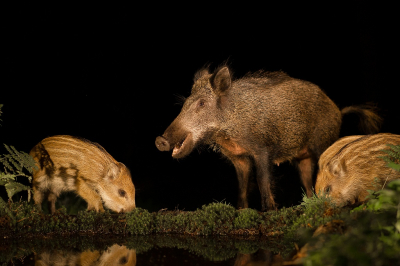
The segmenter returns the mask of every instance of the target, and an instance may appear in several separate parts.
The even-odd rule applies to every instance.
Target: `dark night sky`
[[[2,8],[1,34],[2,38],[0,103],[4,103],[0,132],[0,141],[27,152],[43,138],[58,134],[66,134],[80,136],[99,143],[116,159],[130,168],[137,191],[137,205],[153,211],[163,208],[192,210],[215,200],[225,200],[236,206],[237,181],[233,167],[219,155],[205,149],[180,160],[173,160],[170,153],[159,152],[154,145],[155,137],[162,134],[181,109],[177,95],[189,96],[194,72],[206,64],[215,67],[227,60],[236,77],[261,69],[270,71],[282,70],[294,77],[310,81],[318,84],[341,109],[349,105],[376,102],[385,120],[382,131],[400,134],[397,116],[397,97],[392,90],[398,87],[389,71],[393,66],[395,27],[390,22],[388,12],[394,8],[366,1],[349,1],[345,4],[304,4],[295,0],[296,4],[267,2],[259,6],[247,6],[242,2],[222,8],[200,2],[186,7],[165,4],[99,5],[89,7],[79,6],[38,6],[33,4]],[[289,166],[276,170],[277,178],[275,192],[281,205],[295,204],[301,192],[297,178]]]

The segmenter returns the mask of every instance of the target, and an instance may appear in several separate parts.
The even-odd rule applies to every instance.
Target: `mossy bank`
[[[98,213],[91,211],[81,211],[76,215],[68,215],[63,207],[53,215],[45,214],[37,210],[33,204],[26,201],[10,203],[6,205],[7,210],[0,210],[0,237],[6,241],[14,241],[18,239],[34,239],[62,235],[70,238],[81,235],[113,237],[118,236],[131,237],[135,236],[152,237],[158,235],[167,235],[195,237],[214,236],[223,237],[228,239],[240,237],[267,240],[269,249],[281,254],[284,259],[292,258],[294,249],[298,248],[297,256],[306,265],[378,265],[388,265],[400,259],[400,196],[400,179],[388,184],[386,189],[371,193],[369,202],[356,208],[337,208],[330,203],[329,198],[322,196],[309,198],[305,197],[300,205],[289,208],[283,208],[277,211],[261,212],[251,209],[236,209],[229,204],[218,202],[205,205],[195,211],[168,210],[151,213],[144,209],[138,208],[129,213],[121,214],[108,212]],[[136,249],[146,248],[142,245]],[[323,234],[315,234],[316,230]],[[302,257],[302,251],[307,255]]]

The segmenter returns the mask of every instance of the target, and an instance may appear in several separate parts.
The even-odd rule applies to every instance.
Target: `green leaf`
[[[387,144],[387,146],[388,146],[399,155],[400,153],[400,145]]]
[[[11,181],[14,181],[16,176],[17,175],[9,174],[0,173],[0,185],[4,185]]]
[[[19,192],[25,190],[29,190],[30,192],[30,187],[28,186],[26,186],[18,182],[14,181],[9,181],[5,186],[8,196],[11,199],[13,195],[14,195]]]
[[[400,165],[396,163],[392,162],[388,162],[390,163],[387,163],[387,166],[397,171],[400,171]]]
[[[397,232],[400,232],[400,221],[397,221],[395,225],[395,227],[397,230]]]

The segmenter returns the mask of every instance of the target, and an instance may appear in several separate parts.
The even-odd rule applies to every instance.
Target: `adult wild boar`
[[[240,79],[232,80],[231,71],[224,65],[212,73],[205,68],[195,74],[194,83],[190,96],[186,100],[179,115],[166,130],[163,135],[156,138],[155,144],[160,151],[171,151],[174,158],[181,158],[189,154],[198,144],[203,143],[210,145],[230,159],[235,167],[239,183],[238,207],[244,208],[248,207],[247,195],[249,176],[254,169],[261,196],[262,210],[276,208],[270,185],[272,164],[279,164],[286,161],[293,161],[298,167],[302,181],[308,196],[312,196],[312,177],[315,166],[320,154],[338,138],[341,124],[342,113],[355,112],[361,114],[368,129],[376,130],[379,117],[372,111],[355,107],[345,108],[341,113],[338,108],[319,87],[309,82],[293,78],[282,72],[258,72],[254,74],[249,74]]]
[[[48,199],[51,204],[51,212],[55,213],[55,201],[62,192],[73,191],[82,197],[88,204],[88,210],[104,211],[102,200],[109,209],[118,212],[126,212],[135,208],[135,188],[132,182],[131,175],[127,167],[123,164],[117,161],[100,145],[82,138],[79,138],[66,135],[61,135],[46,138],[40,142],[31,150],[30,154],[37,163],[38,169],[34,170],[33,175],[33,182],[34,200],[40,209],[44,197],[47,195]]]
[[[386,162],[382,159],[377,157],[388,155],[381,150],[390,149],[386,144],[400,145],[400,135],[385,133],[372,135],[358,135],[345,137],[340,139],[330,146],[321,156],[318,163],[319,167],[315,188],[316,193],[324,193],[330,196],[333,202],[339,206],[361,203],[365,200],[368,194],[367,190],[379,190],[390,181],[400,178],[400,172],[394,170],[386,166]]]

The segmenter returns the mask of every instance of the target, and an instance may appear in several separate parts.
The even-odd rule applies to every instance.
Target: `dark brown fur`
[[[156,146],[162,151],[173,150],[173,158],[181,158],[187,155],[198,145],[202,143],[210,145],[230,159],[235,167],[239,183],[239,199],[238,206],[244,208],[248,207],[247,196],[249,178],[254,168],[256,177],[261,194],[263,210],[276,208],[274,198],[271,192],[271,168],[273,164],[279,164],[286,161],[290,161],[296,164],[308,196],[312,196],[312,177],[319,155],[338,138],[341,124],[342,114],[337,107],[318,86],[309,82],[293,78],[282,72],[258,72],[254,74],[249,74],[239,80],[232,80],[230,71],[227,67],[223,66],[211,74],[206,70],[202,70],[195,75],[195,79],[191,95],[186,100],[179,115],[166,130],[163,135],[156,139]],[[365,121],[372,129],[374,121],[366,116]],[[359,108],[355,107],[354,111],[364,112]]]

